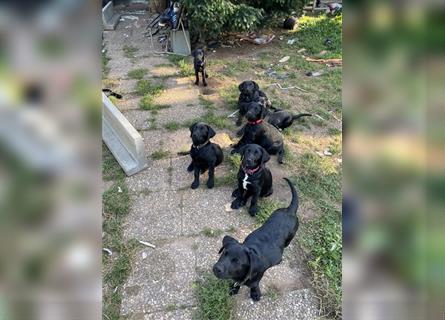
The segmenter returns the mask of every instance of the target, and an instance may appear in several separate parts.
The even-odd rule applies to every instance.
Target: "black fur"
[[[214,188],[214,171],[217,166],[223,162],[223,153],[219,145],[210,142],[210,139],[215,136],[215,132],[211,127],[204,123],[195,123],[190,128],[191,136],[193,143],[190,152],[190,154],[192,161],[186,170],[190,172],[194,170],[194,180],[191,186],[192,190],[198,188],[199,184],[199,175],[209,169],[209,177],[207,183],[208,188]]]
[[[264,121],[258,124],[254,124],[248,123],[263,119],[264,119],[266,112],[266,108],[261,104],[256,102],[252,102],[246,115],[247,120],[249,121],[245,126],[243,135],[239,142],[233,146],[232,154],[235,153],[239,153],[240,148],[248,144],[257,144],[263,147],[269,154],[273,155],[278,154],[278,163],[283,163],[284,149],[283,139],[282,135],[277,128]]]
[[[300,114],[296,115],[294,115],[284,110],[276,109],[273,111],[268,113],[266,117],[266,121],[271,124],[275,127],[281,130],[282,130],[291,126],[295,120],[305,116],[312,116],[311,114],[305,113]]]
[[[254,81],[249,80],[241,83],[238,88],[239,88],[240,93],[238,101],[238,105],[239,111],[238,118],[236,124],[239,127],[242,123],[242,119],[246,114],[248,110],[249,106],[251,102],[260,102],[265,104],[266,108],[271,105],[269,100],[264,92],[260,90],[258,84]]]
[[[219,252],[221,255],[218,261],[213,267],[213,271],[216,277],[223,279],[231,279],[235,281],[228,294],[237,294],[241,285],[247,285],[250,289],[250,297],[255,301],[260,300],[261,294],[259,284],[266,270],[281,263],[284,248],[288,246],[295,235],[299,225],[298,218],[296,214],[298,207],[298,197],[297,192],[291,182],[285,178],[291,188],[292,194],[292,201],[288,208],[283,208],[276,210],[262,226],[258,229],[249,234],[242,244],[235,239],[229,236],[224,237],[222,247]]]
[[[206,63],[205,54],[203,50],[199,48],[199,49],[194,50],[192,54],[194,58],[193,62],[194,64],[195,77],[196,77],[195,85],[199,85],[199,74],[201,71],[202,77],[202,81],[204,86],[207,86],[206,78],[208,78],[208,75],[206,69]]]
[[[265,167],[265,163],[270,160],[270,156],[266,150],[260,146],[255,144],[248,144],[239,149],[242,159],[237,178],[238,178],[238,187],[233,191],[232,196],[236,197],[231,206],[232,209],[237,209],[246,204],[248,199],[252,197],[249,213],[251,216],[255,216],[258,211],[257,202],[260,197],[267,197],[273,193],[272,185],[273,185],[272,175],[269,169]],[[250,171],[256,169],[255,172]]]

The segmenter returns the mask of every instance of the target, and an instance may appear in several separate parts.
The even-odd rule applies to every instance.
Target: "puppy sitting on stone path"
[[[199,175],[203,173],[207,170],[209,170],[209,177],[207,183],[208,188],[214,188],[214,171],[217,166],[223,162],[223,152],[219,145],[210,142],[210,139],[216,135],[215,131],[207,124],[201,122],[193,124],[190,128],[191,136],[193,143],[191,147],[190,154],[192,161],[186,170],[190,172],[194,170],[194,180],[191,186],[192,190],[198,188],[199,184]]]
[[[255,301],[259,301],[261,296],[259,284],[265,272],[270,268],[281,263],[284,248],[288,246],[295,235],[299,225],[299,222],[296,214],[298,207],[298,197],[297,192],[291,182],[285,178],[291,189],[292,195],[292,199],[289,207],[276,210],[262,226],[247,236],[243,243],[240,243],[235,239],[229,236],[223,237],[223,245],[219,252],[221,254],[219,260],[213,267],[213,272],[215,276],[221,279],[231,279],[235,281],[230,290],[229,295],[237,294],[241,286],[245,285],[250,288],[250,297]]]
[[[249,144],[242,147],[239,151],[242,159],[237,178],[238,178],[238,187],[233,191],[232,196],[237,198],[231,204],[231,209],[237,209],[245,205],[250,197],[252,197],[249,212],[250,216],[254,216],[258,213],[257,202],[260,197],[265,197],[270,196],[273,192],[273,184],[272,175],[269,169],[265,167],[265,163],[270,160],[270,156],[266,150],[260,146],[255,144]]]

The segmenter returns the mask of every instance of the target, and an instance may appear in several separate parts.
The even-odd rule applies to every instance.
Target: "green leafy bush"
[[[302,13],[304,5],[308,2],[305,0],[248,0],[247,3],[252,6],[256,8],[260,8],[264,10],[267,14],[280,13],[289,13],[293,12],[298,15]]]

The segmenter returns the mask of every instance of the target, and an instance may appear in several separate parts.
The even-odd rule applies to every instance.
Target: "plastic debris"
[[[316,77],[323,75],[323,72],[321,71],[317,71],[313,72],[311,71],[306,73],[307,76]]]
[[[328,150],[324,150],[323,154],[326,156],[332,156],[332,153]]]
[[[156,248],[156,246],[150,243],[144,241],[140,241],[140,239],[138,242],[144,245],[152,248]]]
[[[287,44],[291,45],[295,43],[296,39],[289,39],[287,42]]]
[[[147,253],[146,252],[142,252],[142,258],[144,261],[147,257]]]
[[[118,193],[122,193],[122,190],[120,186],[118,188]]]
[[[280,63],[283,63],[289,60],[290,58],[290,56],[286,56],[279,60]]]
[[[104,250],[107,254],[111,256],[112,255],[112,251],[111,250],[107,248],[103,248],[103,252]]]

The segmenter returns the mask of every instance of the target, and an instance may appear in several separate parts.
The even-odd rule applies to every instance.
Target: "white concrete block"
[[[147,159],[144,152],[144,144],[142,136],[139,133],[114,105],[106,95],[102,92],[102,97],[103,101],[102,106],[102,136],[103,140],[110,150],[122,168],[128,177],[138,172],[147,167]]]

